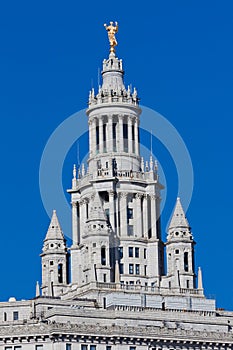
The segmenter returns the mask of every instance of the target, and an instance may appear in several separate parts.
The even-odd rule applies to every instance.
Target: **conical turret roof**
[[[106,221],[106,217],[104,212],[100,198],[98,193],[96,193],[94,199],[91,204],[89,219],[88,221],[92,220],[105,221]]]
[[[56,210],[53,210],[53,213],[49,227],[46,235],[45,240],[56,239],[60,239],[64,240],[64,236],[59,222],[58,219],[57,215]]]
[[[190,228],[190,226],[187,219],[179,197],[178,196],[176,203],[168,229],[170,230],[174,228]]]

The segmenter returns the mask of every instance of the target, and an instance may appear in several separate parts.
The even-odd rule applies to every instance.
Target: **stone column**
[[[93,140],[92,125],[92,121],[90,118],[88,122],[89,126],[89,152],[90,158],[93,154]]]
[[[139,155],[139,149],[138,134],[138,118],[135,118],[134,128],[135,144],[135,154],[138,155]]]
[[[86,221],[86,199],[85,201],[84,199],[79,202],[80,210],[80,238],[81,238],[84,232],[84,229]]]
[[[127,236],[128,232],[127,231],[128,224],[127,226],[127,193],[125,192],[121,192],[120,195],[120,204],[119,208],[120,214],[120,236]]]
[[[119,136],[118,134],[119,140],[119,152],[123,152],[124,150],[124,146],[123,131],[123,115],[119,115]]]
[[[103,153],[103,117],[101,116],[98,118],[99,122],[99,153]]]
[[[128,152],[131,154],[133,151],[133,147],[132,132],[132,121],[133,121],[131,116],[129,116],[128,119]]]
[[[108,140],[107,138],[108,143],[107,150],[108,152],[112,152],[113,150],[113,117],[112,115],[108,115]]]
[[[142,219],[141,206],[141,202],[142,194],[136,194],[136,198],[135,196],[136,202],[136,216],[134,221],[135,225],[135,230],[133,230],[137,233],[137,237],[142,237]]]
[[[92,121],[91,133],[91,137],[92,153],[91,151],[93,158],[96,154],[96,120],[94,117]]]
[[[156,221],[157,217],[156,219],[156,195],[152,194],[150,195],[151,205],[151,237],[153,238],[157,238]]]
[[[143,210],[142,214],[143,220],[143,231],[142,236],[148,238],[148,196],[146,193],[143,197]]]
[[[72,233],[73,245],[77,245],[81,242],[79,242],[78,231],[78,224],[77,207],[77,202],[72,202]]]
[[[115,222],[115,200],[114,202],[115,196],[115,192],[113,191],[109,191],[109,218],[111,226],[114,232],[115,230],[116,225]]]

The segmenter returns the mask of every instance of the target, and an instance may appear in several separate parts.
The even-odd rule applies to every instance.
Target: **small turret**
[[[193,289],[195,287],[194,276],[195,278],[194,269],[194,247],[195,243],[192,235],[190,226],[187,219],[179,197],[177,200],[169,226],[166,245],[167,257],[167,275],[168,287],[183,288]]]
[[[57,216],[56,211],[54,210],[48,230],[45,238],[41,256],[42,260],[42,288],[41,286],[43,296],[57,296],[61,294],[64,289],[67,285],[68,281],[67,274],[67,259],[68,255],[67,251],[66,242],[60,225]]]

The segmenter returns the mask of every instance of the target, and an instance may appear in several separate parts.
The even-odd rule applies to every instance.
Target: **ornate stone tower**
[[[48,230],[45,238],[41,256],[42,260],[42,285],[41,287],[43,296],[59,296],[63,291],[64,287],[66,287],[68,282],[67,273],[67,251],[66,242],[57,217],[56,211],[54,210]]]
[[[103,61],[102,82],[96,94],[93,88],[89,96],[89,106],[87,110],[89,129],[89,155],[87,171],[82,165],[80,175],[77,179],[75,168],[71,191],[73,230],[73,245],[71,249],[71,260],[72,282],[81,285],[95,278],[100,282],[118,282],[120,272],[120,282],[126,284],[159,285],[164,268],[163,257],[163,244],[161,240],[160,223],[160,191],[162,187],[158,179],[157,168],[152,159],[144,165],[144,160],[140,157],[139,134],[139,127],[141,110],[138,104],[138,98],[136,88],[132,92],[130,87],[126,88],[123,79],[124,74],[122,60],[116,57],[114,48],[116,41],[112,40],[109,57]],[[88,255],[93,250],[96,267],[102,265],[103,273],[93,274],[90,268],[84,268],[82,262],[84,256]],[[101,214],[101,219],[105,228],[96,229],[93,216],[95,212],[95,203],[97,199]],[[103,246],[106,250],[106,265],[102,264]]]
[[[168,230],[167,243],[166,241],[167,264],[167,275],[165,278],[167,284],[166,287],[173,288],[184,288],[191,289],[195,288],[194,256],[194,246],[195,244],[188,221],[186,217],[179,198],[177,200]]]

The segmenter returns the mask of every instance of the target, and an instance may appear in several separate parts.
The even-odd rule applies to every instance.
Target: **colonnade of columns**
[[[106,115],[108,116],[101,115],[97,117],[91,117],[89,120],[89,144],[90,156],[94,157],[97,153],[116,152],[126,152],[131,154],[133,153],[139,155],[138,129],[139,125],[139,120],[137,116],[118,114],[120,115]]]
[[[125,237],[131,235],[136,235],[137,237],[154,238],[159,238],[157,220],[159,220],[159,215],[157,202],[160,200],[154,194],[141,194],[139,193],[135,194],[124,192],[120,192],[117,194],[113,191],[109,191],[109,221],[114,232],[120,236]],[[72,219],[73,241],[73,245],[79,244],[84,231],[85,224],[88,217],[88,197],[77,202],[72,202]],[[133,214],[132,221],[133,225],[132,232],[129,231],[129,222],[128,213],[130,200],[133,194]]]

